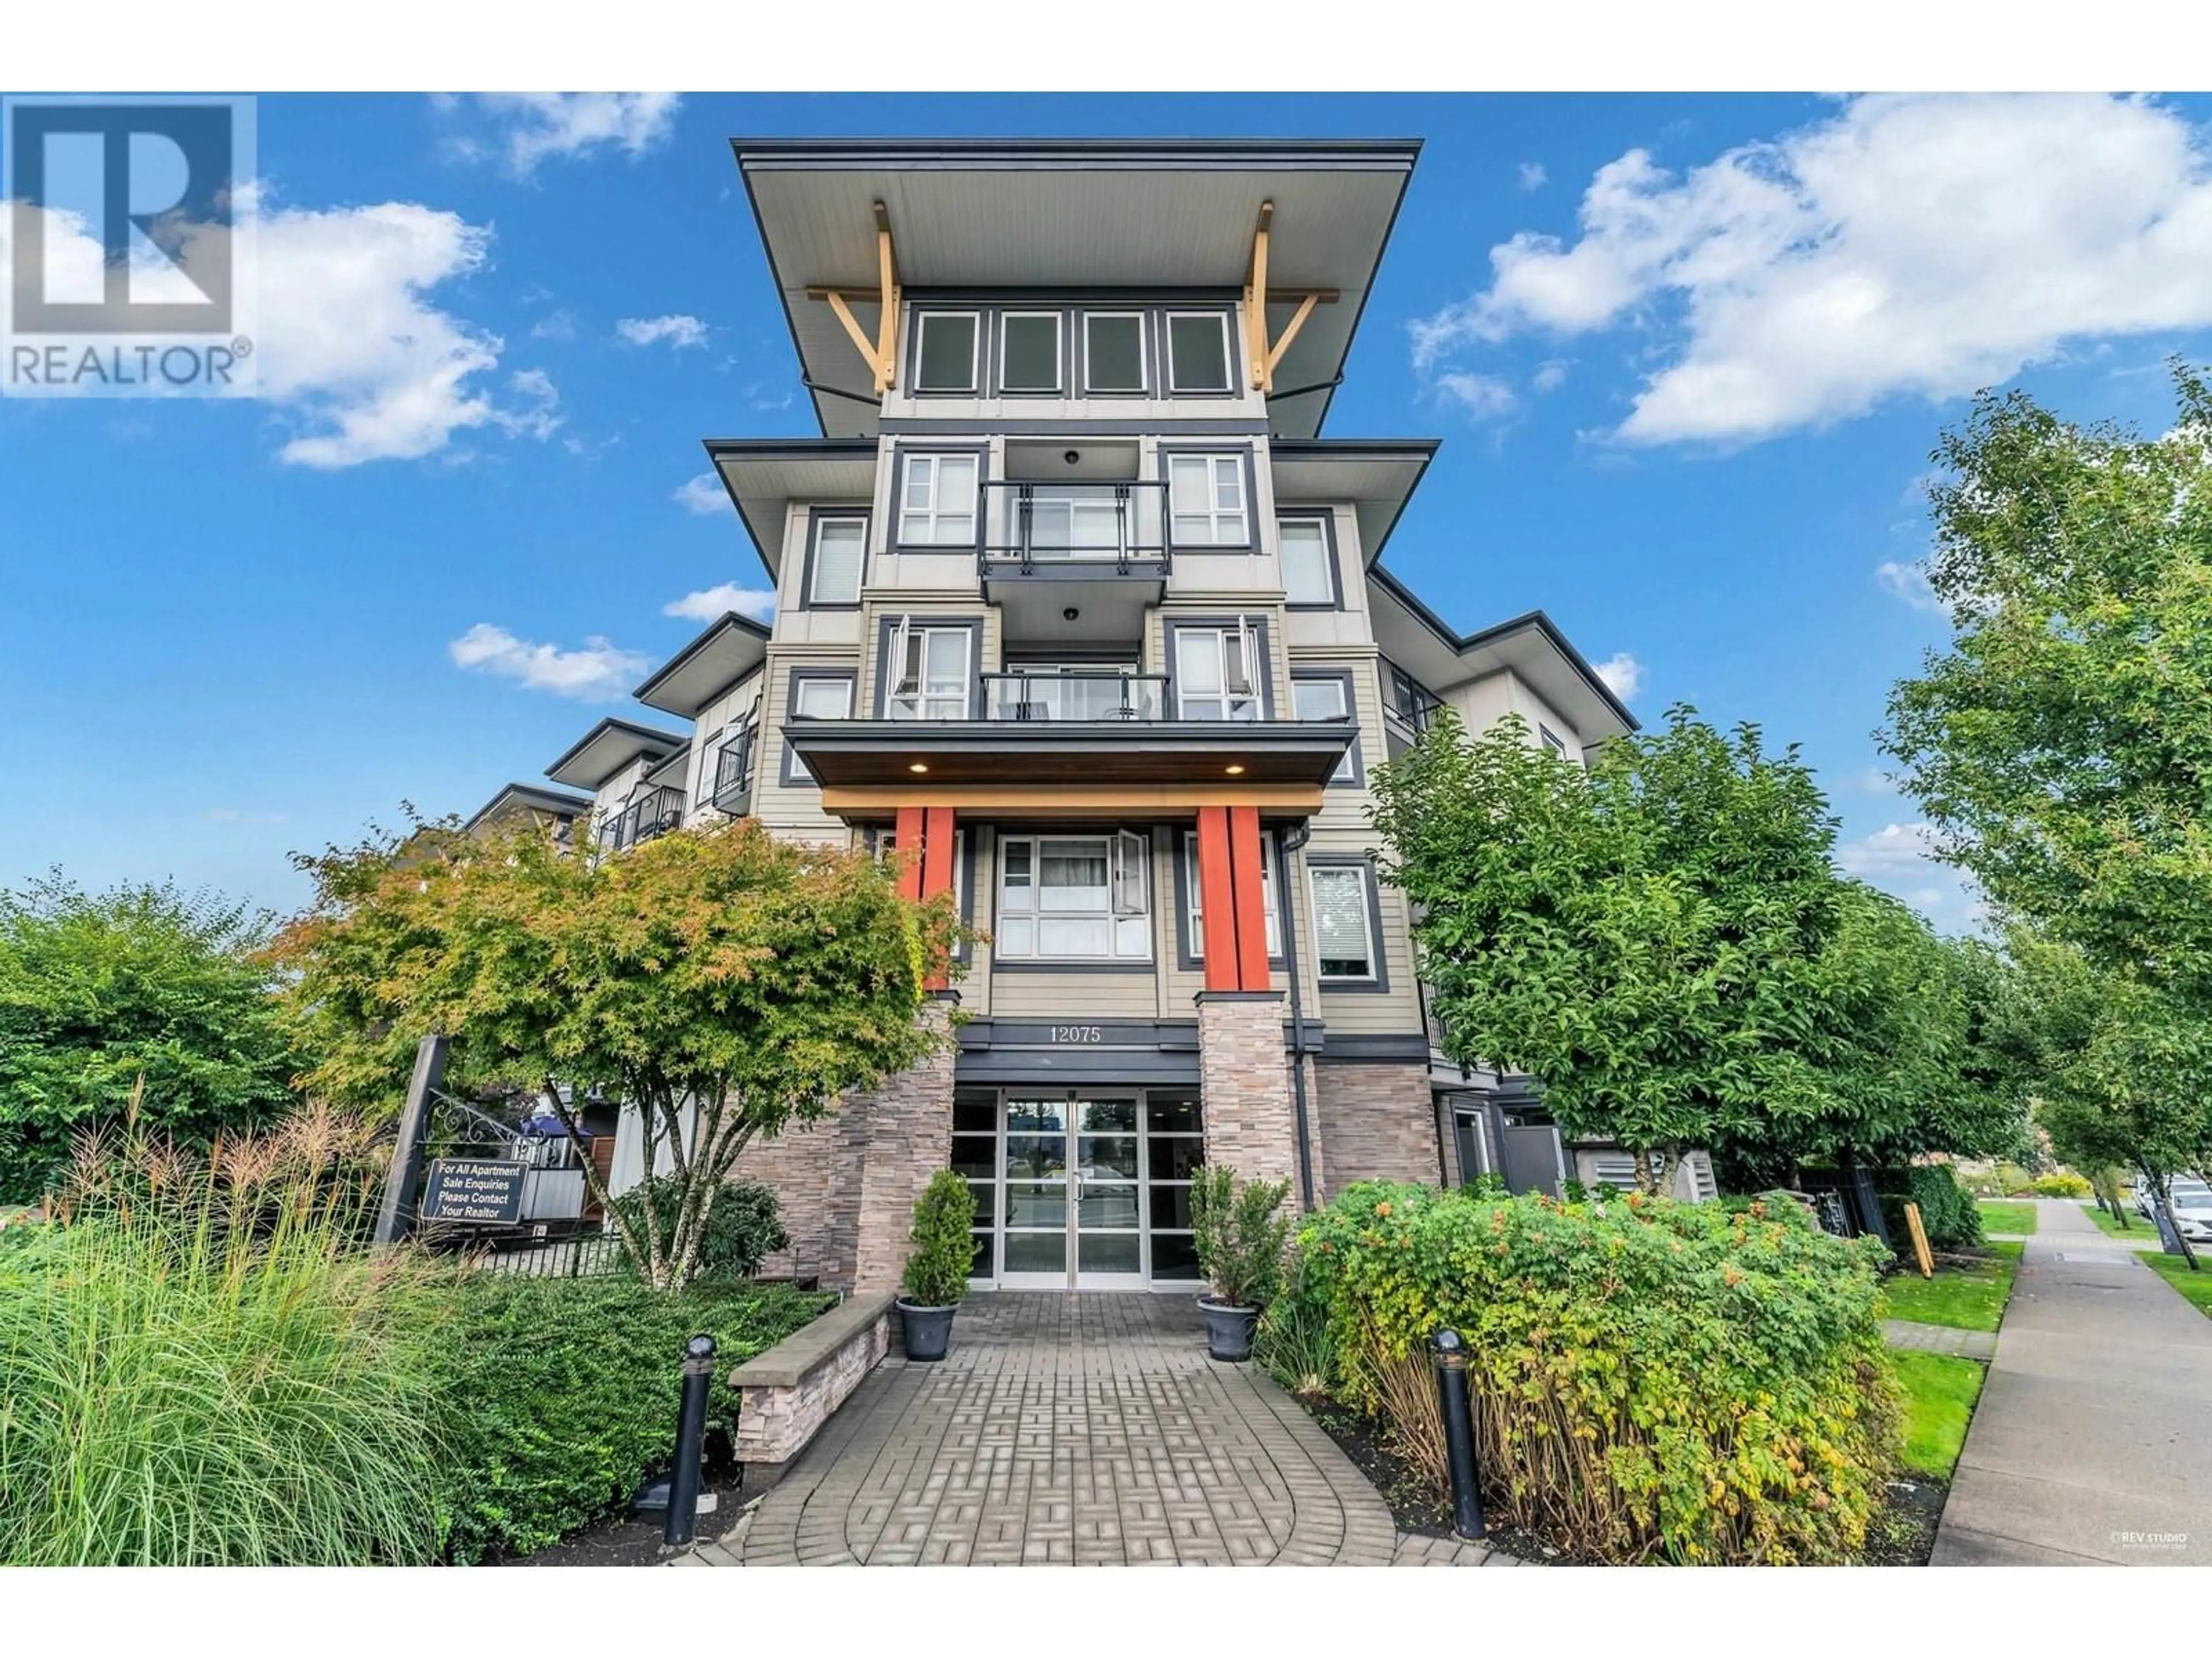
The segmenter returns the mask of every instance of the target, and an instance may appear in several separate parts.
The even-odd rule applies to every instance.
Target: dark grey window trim
[[[1253,552],[1260,550],[1259,511],[1254,447],[1200,443],[1161,443],[1157,446],[1160,481],[1164,484],[1163,534],[1171,550],[1195,552]],[[1240,456],[1244,473],[1246,538],[1243,544],[1218,542],[1185,543],[1175,539],[1170,460],[1176,456]]]
[[[1390,990],[1384,945],[1378,883],[1371,857],[1363,854],[1316,854],[1309,849],[1304,860],[1308,872],[1318,868],[1358,868],[1364,876],[1370,949],[1375,975],[1369,981],[1333,980],[1321,977],[1318,969],[1319,951],[1318,927],[1315,915],[1310,875],[1308,884],[1309,920],[1317,982],[1322,994],[1385,994]]]
[[[1270,619],[1263,613],[1233,613],[1218,615],[1171,615],[1164,619],[1165,708],[1171,712],[1177,709],[1176,663],[1177,656],[1176,632],[1182,629],[1218,629],[1249,622],[1252,625],[1259,650],[1261,671],[1261,720],[1274,720],[1277,705],[1273,677]]]
[[[795,708],[799,685],[810,681],[844,681],[850,688],[847,707],[852,708],[857,697],[858,672],[849,667],[828,668],[801,665],[790,669],[787,681],[787,697],[780,726],[782,746],[778,780],[783,787],[819,788],[818,783],[809,775],[793,770],[798,759],[788,734]]]
[[[979,305],[926,302],[909,304],[912,342],[908,353],[907,392],[914,398],[942,398],[975,399],[985,395],[985,388],[990,385],[991,356],[988,338],[993,331],[988,309]],[[923,388],[920,378],[924,320],[929,316],[965,316],[974,322],[970,384],[965,388]]]
[[[1073,395],[1072,333],[1069,325],[1069,313],[1064,307],[1049,304],[1030,306],[1009,304],[991,311],[993,372],[989,383],[996,398],[1065,399]],[[1010,318],[1051,316],[1056,322],[1058,332],[1057,363],[1060,385],[1054,388],[1011,387],[1005,383],[1005,326]]]
[[[866,585],[872,532],[872,509],[866,506],[812,507],[808,511],[805,548],[798,608],[801,610],[831,611],[860,610],[860,592]],[[855,597],[852,602],[817,603],[813,598],[817,550],[821,528],[825,522],[858,520],[861,529],[861,560]]]
[[[1086,399],[1140,399],[1152,397],[1162,377],[1158,370],[1158,347],[1152,319],[1156,307],[1142,303],[1084,305],[1076,311],[1076,326],[1081,335],[1079,378],[1074,383],[1078,395]],[[1104,317],[1133,317],[1138,324],[1140,359],[1139,386],[1134,388],[1092,389],[1089,383],[1088,354],[1089,342],[1089,319],[1094,315]]]
[[[1547,726],[1540,721],[1537,726],[1540,744],[1565,758],[1569,752],[1564,740]]]
[[[890,520],[888,542],[890,551],[903,553],[980,554],[988,529],[989,496],[986,485],[989,478],[989,446],[983,444],[920,442],[894,445],[891,474]],[[975,536],[970,543],[906,543],[902,538],[906,471],[910,458],[919,455],[973,456],[976,461]]]
[[[1179,827],[1174,857],[1176,965],[1184,971],[1202,971],[1205,961],[1194,951],[1188,923],[1191,896],[1197,886],[1195,872],[1188,866],[1195,854],[1195,831],[1186,825]],[[1286,878],[1286,860],[1278,837],[1273,831],[1262,831],[1262,839],[1269,844],[1274,878],[1279,943],[1283,933],[1281,922],[1291,897]],[[1268,956],[1270,969],[1287,969],[1287,957],[1279,949]]]
[[[1281,560],[1281,526],[1287,522],[1317,522],[1322,527],[1327,571],[1332,597],[1327,601],[1297,600],[1288,598],[1287,572],[1285,580],[1285,610],[1315,611],[1343,611],[1346,606],[1334,510],[1328,507],[1279,506],[1275,514],[1279,564]]]
[[[891,639],[902,617],[919,626],[950,629],[964,628],[969,632],[968,720],[983,719],[982,668],[981,660],[984,635],[984,618],[971,615],[952,615],[923,611],[879,613],[875,652],[876,673],[872,704],[874,719],[886,720],[891,667],[889,658]]]
[[[1157,878],[1158,825],[1148,823],[1058,823],[1039,825],[992,827],[992,969],[994,972],[1066,974],[1110,973],[1154,974],[1158,971],[1159,884]],[[1006,840],[1112,838],[1122,830],[1144,836],[1146,842],[1148,921],[1152,924],[1151,946],[1144,958],[1019,957],[1010,961],[999,955],[996,941],[1003,932],[1000,905],[1003,892],[1004,848]]]
[[[1348,751],[1352,770],[1348,778],[1332,778],[1325,787],[1361,788],[1366,787],[1356,672],[1349,667],[1293,665],[1290,676],[1292,685],[1291,714],[1296,718],[1296,685],[1302,681],[1334,680],[1342,685],[1346,712],[1352,727],[1353,738]]]
[[[1238,348],[1238,333],[1233,308],[1169,304],[1160,307],[1158,325],[1162,356],[1161,383],[1168,397],[1177,399],[1188,398],[1233,399],[1240,397],[1244,368]],[[1213,314],[1220,318],[1228,376],[1227,387],[1219,389],[1181,390],[1175,386],[1171,358],[1172,321],[1177,318]]]

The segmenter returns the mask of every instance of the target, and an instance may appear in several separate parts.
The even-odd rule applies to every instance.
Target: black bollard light
[[[670,1481],[664,1543],[677,1547],[691,1542],[700,1485],[705,1425],[716,1346],[711,1335],[699,1334],[687,1343],[682,1376],[682,1389],[675,1461]]]
[[[1458,1332],[1446,1328],[1435,1333],[1431,1340],[1431,1359],[1437,1370],[1446,1437],[1455,1534],[1474,1540],[1485,1535],[1485,1522],[1478,1492],[1470,1394],[1467,1373],[1467,1351]]]

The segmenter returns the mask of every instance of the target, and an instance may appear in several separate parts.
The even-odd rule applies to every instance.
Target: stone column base
[[[1197,994],[1203,1120],[1206,1160],[1210,1164],[1226,1165],[1247,1180],[1290,1181],[1293,1206],[1298,1201],[1297,1133],[1283,1030],[1283,994],[1276,992],[1206,992]]]

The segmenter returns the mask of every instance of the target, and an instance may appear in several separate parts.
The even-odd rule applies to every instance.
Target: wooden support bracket
[[[872,339],[854,316],[842,290],[813,285],[805,289],[808,298],[825,301],[871,371],[874,391],[878,397],[895,386],[899,353],[899,321],[902,301],[894,243],[885,204],[879,200],[873,204],[877,238],[878,321],[876,334]]]

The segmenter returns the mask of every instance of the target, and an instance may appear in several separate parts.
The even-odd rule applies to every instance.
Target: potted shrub
[[[945,1358],[956,1307],[965,1296],[973,1250],[970,1231],[974,1218],[974,1196],[967,1182],[952,1170],[939,1170],[915,1205],[910,1239],[914,1247],[904,1268],[904,1294],[898,1299],[906,1356],[911,1361],[939,1361]]]
[[[1209,1356],[1219,1361],[1242,1362],[1249,1358],[1258,1316],[1279,1290],[1291,1218],[1281,1212],[1289,1193],[1289,1182],[1244,1182],[1225,1167],[1212,1166],[1196,1171],[1191,1190],[1194,1244],[1210,1293],[1198,1299],[1206,1321]]]

